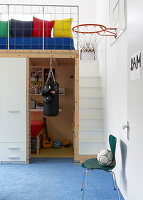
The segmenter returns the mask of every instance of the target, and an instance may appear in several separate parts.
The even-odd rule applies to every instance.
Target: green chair
[[[114,190],[118,189],[117,190],[118,198],[120,200],[119,190],[117,184],[115,174],[112,170],[114,169],[116,165],[115,156],[116,145],[117,139],[112,135],[110,135],[109,138],[109,142],[111,150],[113,154],[113,161],[111,165],[112,166],[104,166],[99,163],[97,159],[98,158],[95,158],[89,159],[83,162],[81,166],[86,169],[84,175],[82,184],[82,188],[81,190],[83,191],[82,200],[84,199],[84,194],[86,182],[87,174],[88,170],[93,170],[97,169],[99,170],[103,170],[107,172],[110,172],[111,173],[113,178]]]

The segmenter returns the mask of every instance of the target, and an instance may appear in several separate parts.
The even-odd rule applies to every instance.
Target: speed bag
[[[52,80],[49,80],[45,85],[43,90],[42,92],[43,98],[44,96],[43,103],[44,107],[43,108],[43,114],[46,116],[57,116],[59,113],[59,84],[56,82]]]

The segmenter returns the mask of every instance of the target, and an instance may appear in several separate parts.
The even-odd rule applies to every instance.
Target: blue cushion
[[[14,37],[32,37],[33,21],[23,21],[12,19],[11,20],[11,36]]]
[[[43,39],[42,37],[22,38],[15,38],[11,37],[10,39],[9,37],[9,48],[12,49],[43,49]],[[45,37],[44,40],[44,49],[49,49],[66,50],[74,50],[74,42],[72,38],[51,38]],[[8,47],[8,38],[5,37],[1,38],[0,36],[0,49],[7,49]]]

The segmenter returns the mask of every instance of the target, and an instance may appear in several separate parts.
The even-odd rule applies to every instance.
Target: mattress
[[[43,38],[41,37],[23,38],[15,38],[11,37],[10,39],[9,37],[9,49],[43,49]],[[52,49],[61,50],[74,50],[74,43],[72,38],[51,38],[45,37],[44,40],[44,49],[49,49],[54,50]],[[4,37],[0,37],[0,49],[8,49],[8,38]]]

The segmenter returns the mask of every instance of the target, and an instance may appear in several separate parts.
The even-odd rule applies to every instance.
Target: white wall
[[[114,45],[110,45],[111,42],[110,37],[106,37],[105,42],[100,45],[98,49],[98,58],[101,70],[103,75],[103,79],[105,82],[105,101],[104,99],[105,107],[105,124],[104,122],[106,137],[106,141],[108,141],[109,134],[114,134],[117,138],[116,160],[117,164],[115,171],[118,184],[122,193],[126,200],[127,192],[127,184],[126,165],[125,167],[126,161],[126,143],[127,145],[126,131],[123,131],[122,126],[127,120],[127,31],[125,31],[120,38],[116,41]],[[110,28],[109,19],[109,0],[97,0],[97,17],[98,23],[105,25]],[[105,58],[105,61],[101,60]]]

